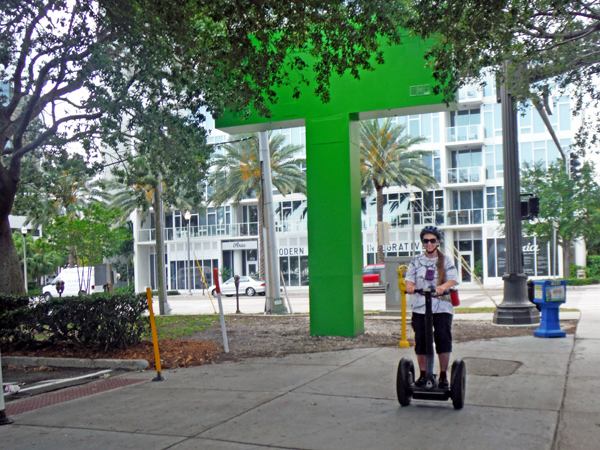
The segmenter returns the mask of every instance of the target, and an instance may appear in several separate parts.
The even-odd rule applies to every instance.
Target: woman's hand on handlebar
[[[415,284],[409,281],[406,281],[406,293],[409,294],[414,294],[415,292]]]
[[[437,296],[440,296],[445,294],[446,290],[445,286],[441,285],[436,287],[436,292]]]

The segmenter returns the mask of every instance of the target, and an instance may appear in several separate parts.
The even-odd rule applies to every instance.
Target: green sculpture
[[[430,70],[425,67],[424,53],[427,47],[425,42],[417,38],[405,37],[401,46],[387,46],[384,52],[385,64],[377,66],[374,71],[361,71],[359,81],[348,74],[341,77],[332,76],[330,91],[331,101],[324,105],[311,91],[311,86],[304,87],[299,99],[292,98],[292,87],[275,88],[278,94],[278,103],[272,106],[272,118],[264,118],[250,112],[248,116],[228,113],[216,121],[217,128],[231,134],[301,126],[305,126],[306,132],[308,235],[310,278],[310,330],[312,335],[334,335],[352,337],[364,332],[364,315],[363,306],[360,162],[358,120],[442,111],[447,109],[440,96],[432,94],[434,81]]]

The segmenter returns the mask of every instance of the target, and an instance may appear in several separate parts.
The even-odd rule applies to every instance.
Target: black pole
[[[530,303],[527,296],[527,274],[523,271],[522,254],[522,237],[520,191],[520,173],[517,131],[517,111],[512,97],[508,91],[505,82],[501,87],[503,152],[504,172],[505,231],[506,241],[506,272],[503,276],[504,284],[504,299],[494,312],[493,323],[499,325],[531,325],[540,323],[540,316],[535,306]],[[505,63],[505,77],[507,73],[508,63]]]

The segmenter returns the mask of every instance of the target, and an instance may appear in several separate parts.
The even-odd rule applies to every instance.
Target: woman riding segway
[[[445,291],[458,284],[458,273],[451,259],[444,256],[439,247],[442,236],[441,232],[435,226],[427,226],[422,229],[420,236],[425,252],[413,259],[409,265],[406,275],[406,293],[415,294],[412,306],[412,325],[415,335],[415,351],[421,376],[415,381],[415,387],[422,387],[425,382],[426,364],[426,336],[425,313],[425,297],[420,293],[414,291],[433,287],[438,296],[432,299],[431,309],[433,316],[434,340],[440,368],[438,383],[438,389],[449,389],[447,372],[452,346],[452,335],[451,330],[454,311],[449,295],[443,295]]]

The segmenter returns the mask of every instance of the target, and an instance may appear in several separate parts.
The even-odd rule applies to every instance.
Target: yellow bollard
[[[406,290],[405,275],[408,268],[406,265],[403,265],[398,268],[399,282],[399,287],[401,298],[401,340],[399,343],[399,348],[406,348],[411,347],[407,340],[406,333]]]
[[[150,287],[146,287],[146,291],[149,307],[149,311],[151,327],[153,342],[155,358],[155,362],[157,370],[157,376],[151,381],[164,381],[165,379],[161,374],[161,366],[159,353],[157,333],[154,314],[153,312],[152,295]]]

